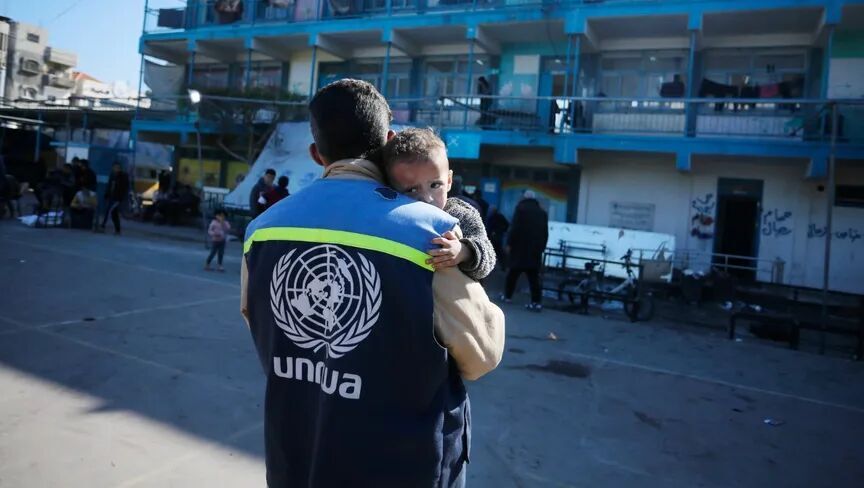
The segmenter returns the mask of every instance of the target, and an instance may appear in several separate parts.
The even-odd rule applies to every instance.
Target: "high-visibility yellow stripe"
[[[325,229],[292,227],[273,227],[271,228],[257,229],[244,243],[244,254],[248,253],[254,242],[275,241],[291,241],[334,244],[381,252],[389,255],[407,260],[425,269],[431,271],[435,269],[425,261],[430,257],[424,252],[398,242],[374,236],[350,232]]]

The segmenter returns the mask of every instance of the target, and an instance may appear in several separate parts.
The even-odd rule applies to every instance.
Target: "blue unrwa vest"
[[[243,248],[249,271],[248,302],[251,330],[267,380],[265,419],[267,480],[270,487],[447,487],[453,485],[468,457],[470,410],[465,388],[453,361],[435,339],[433,330],[432,271],[425,262],[431,239],[454,227],[456,220],[431,205],[413,201],[371,181],[323,179],[279,203],[250,223]]]

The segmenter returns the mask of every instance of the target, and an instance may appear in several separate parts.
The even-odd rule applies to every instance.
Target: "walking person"
[[[217,256],[217,266],[216,270],[219,272],[224,272],[223,263],[223,259],[228,233],[231,228],[230,224],[226,219],[226,215],[224,210],[220,209],[215,212],[214,217],[208,228],[208,235],[210,239],[211,249],[204,267],[205,271],[210,271],[213,258]]]
[[[109,215],[112,220],[116,235],[121,234],[120,209],[122,204],[128,196],[129,190],[129,182],[128,175],[123,171],[119,162],[115,162],[112,166],[112,171],[109,179],[104,197],[105,199],[106,210],[100,227],[104,233]]]
[[[492,95],[492,89],[491,85],[484,75],[478,78],[476,91],[480,98],[480,116],[477,121],[476,124],[482,127],[489,124],[492,118],[489,112],[493,101],[490,95]]]
[[[507,242],[507,253],[509,257],[509,270],[506,279],[503,299],[505,303],[510,303],[520,275],[524,273],[528,278],[531,295],[531,303],[525,306],[530,310],[538,312],[542,310],[542,298],[539,274],[542,264],[542,259],[548,238],[548,215],[541,207],[533,191],[529,190],[524,193],[523,198],[515,208],[512,224]]]
[[[455,219],[437,207],[420,203],[386,186],[380,166],[366,158],[379,152],[390,136],[392,115],[386,101],[369,82],[346,79],[329,84],[317,92],[309,104],[310,124],[314,142],[309,149],[311,158],[325,169],[323,177],[252,221],[247,228],[241,272],[241,310],[249,326],[266,378],[264,435],[267,484],[270,488],[316,487],[437,488],[464,488],[471,430],[470,405],[463,379],[475,380],[498,366],[504,348],[504,315],[487,297],[481,285],[453,266],[435,270],[427,253],[433,240],[458,229]]]

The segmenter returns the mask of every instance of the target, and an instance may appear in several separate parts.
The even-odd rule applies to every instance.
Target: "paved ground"
[[[122,237],[64,230],[27,229],[11,222],[1,222],[0,239],[0,487],[117,487],[262,486],[262,377],[247,333],[238,313],[239,245],[230,246],[226,274],[201,272],[204,249],[199,242],[158,239],[134,229]],[[469,385],[475,423],[469,486],[491,487],[576,486],[598,487],[859,486],[864,473],[864,364],[792,351],[750,341],[730,342],[716,334],[654,324],[632,325],[616,318],[586,317],[550,311],[535,316],[515,305],[505,307],[508,319],[508,354],[496,373]],[[783,425],[765,425],[765,418],[775,419]]]

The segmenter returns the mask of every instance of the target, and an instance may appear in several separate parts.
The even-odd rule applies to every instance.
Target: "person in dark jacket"
[[[106,210],[101,225],[101,230],[104,232],[109,215],[112,220],[115,230],[115,234],[119,235],[121,231],[120,218],[120,207],[125,199],[128,197],[129,189],[129,182],[128,175],[123,171],[119,162],[115,162],[112,166],[112,171],[109,179],[104,197],[105,199]]]
[[[506,217],[499,211],[497,207],[492,206],[486,222],[486,227],[489,238],[498,257],[501,263],[504,257],[503,248],[504,238],[510,225]],[[505,270],[507,266],[503,266]]]
[[[89,160],[85,159],[80,161],[80,182],[79,186],[83,186],[91,191],[97,191],[97,178],[95,172],[91,169],[89,164]]]
[[[250,192],[249,199],[250,212],[254,218],[261,214],[267,207],[265,195],[273,188],[273,183],[276,177],[276,173],[274,169],[268,168],[265,173],[253,187]]]
[[[515,209],[510,233],[507,241],[510,269],[506,277],[504,301],[510,303],[519,277],[524,272],[528,278],[531,294],[531,303],[526,306],[529,310],[538,311],[542,310],[539,272],[542,265],[542,258],[548,238],[548,215],[541,207],[533,191],[529,190],[524,193],[523,198]]]

